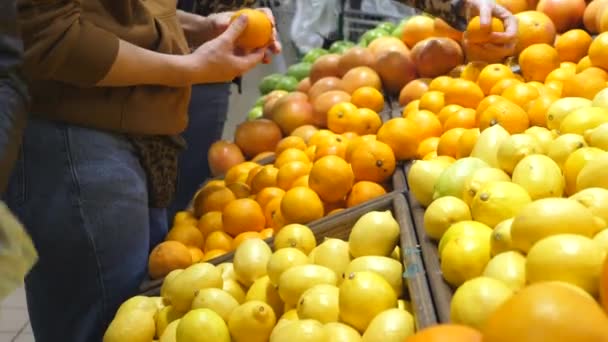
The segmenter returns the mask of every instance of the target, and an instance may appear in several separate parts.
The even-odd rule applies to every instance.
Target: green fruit
[[[368,44],[372,42],[374,40],[381,37],[389,36],[391,34],[385,30],[376,28],[366,32],[361,38],[360,41],[365,41],[367,45]]]
[[[312,65],[312,63],[302,62],[301,63],[295,64],[289,67],[287,71],[287,75],[295,78],[299,81],[309,76]]]
[[[267,76],[262,79],[259,85],[259,89],[261,93],[265,95],[266,94],[272,91],[277,89],[277,84],[279,80],[284,76],[280,74],[272,74]]]
[[[254,105],[254,107],[260,106],[263,107],[263,104],[264,106],[266,100],[266,96],[264,95],[265,96],[260,96],[256,101]]]
[[[261,118],[263,115],[263,107],[261,106],[254,106],[249,112],[247,116],[247,120],[252,121]]]
[[[295,91],[297,87],[299,81],[295,77],[289,76],[282,76],[284,77],[280,78],[276,85],[276,90],[284,90],[290,92]]]
[[[353,42],[345,40],[341,40],[343,41],[337,41],[333,43],[330,47],[329,52],[332,53],[341,54],[345,52],[347,50],[355,45]]]
[[[391,22],[383,22],[376,26],[376,29],[381,29],[388,32],[391,32],[395,30],[397,26],[395,23]]]
[[[313,63],[320,57],[329,53],[327,50],[320,48],[313,48],[303,56],[302,62]]]

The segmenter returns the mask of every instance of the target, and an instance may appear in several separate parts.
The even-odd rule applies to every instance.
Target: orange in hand
[[[466,36],[469,41],[473,43],[480,43],[488,41],[492,32],[504,32],[504,27],[503,22],[496,18],[492,18],[490,27],[481,28],[480,16],[476,16],[469,21],[466,31]]]
[[[248,18],[247,26],[236,41],[237,46],[247,50],[251,50],[264,47],[269,44],[272,38],[273,32],[272,33],[273,26],[266,14],[261,11],[252,9],[244,9],[236,12],[231,19],[231,23],[243,14]]]

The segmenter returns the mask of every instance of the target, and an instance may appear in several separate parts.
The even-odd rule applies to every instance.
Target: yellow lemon
[[[489,183],[482,187],[478,192],[474,198],[471,205],[471,211],[473,219],[483,223],[494,228],[497,224],[518,214],[521,209],[527,204],[531,202],[530,196],[523,187],[515,183],[509,182],[499,181]]]
[[[462,221],[471,220],[471,214],[468,204],[459,198],[451,196],[445,196],[434,201],[429,205],[424,214],[424,228],[428,236],[435,240],[439,240],[448,228],[453,224]]]

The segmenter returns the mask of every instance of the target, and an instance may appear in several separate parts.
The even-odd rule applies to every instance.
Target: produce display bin
[[[402,262],[404,266],[404,292],[411,303],[413,312],[415,316],[417,329],[422,329],[429,326],[437,324],[437,319],[424,269],[423,263],[420,257],[419,247],[414,230],[409,209],[403,193],[391,193],[351,209],[340,212],[313,222],[310,226],[315,235],[318,244],[326,238],[336,238],[347,240],[354,224],[361,216],[371,211],[378,211],[391,210],[395,218],[399,223],[401,232],[400,239],[400,246],[402,253]],[[149,287],[142,294],[150,296],[159,296],[161,282],[157,281],[154,286]],[[229,253],[212,261],[213,264],[232,261],[233,253]],[[266,240],[272,248],[273,238]]]

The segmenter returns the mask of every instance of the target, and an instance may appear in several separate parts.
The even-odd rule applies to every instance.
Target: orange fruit
[[[324,211],[325,215],[327,215],[331,212],[337,209],[341,208],[345,208],[346,204],[345,199],[340,201],[331,203],[324,202],[323,204],[324,206]]]
[[[604,70],[598,67],[596,67],[592,66],[592,67],[587,68],[579,73],[580,74],[584,74],[585,76],[601,78],[605,81],[608,81],[608,73]]]
[[[267,152],[261,152],[251,159],[252,162],[263,164],[265,163],[264,160],[266,159],[270,159],[270,158],[275,156],[275,152],[269,151],[265,151]]]
[[[242,232],[251,231],[259,232],[266,227],[266,223],[263,211],[260,205],[255,200],[247,198],[243,198],[231,202],[225,207],[222,213],[224,231],[232,236],[236,236]]]
[[[566,82],[570,81],[572,78],[576,73],[576,72],[577,71],[566,68],[561,67],[556,69],[555,69],[548,74],[545,80],[545,84],[546,84],[553,81]]]
[[[188,211],[180,211],[175,214],[173,222],[173,226],[184,223],[185,224],[192,224],[198,221],[197,219],[192,212]]]
[[[532,4],[530,4],[530,0],[498,0],[496,3],[504,7],[514,14],[519,13],[525,11],[529,9],[535,9],[536,7],[535,5],[537,1],[533,0]]]
[[[563,83],[560,81],[550,81],[545,83],[545,86],[548,91],[546,95],[552,95],[556,96],[561,97],[562,92],[563,88]]]
[[[479,16],[476,16],[470,19],[466,29],[466,36],[469,41],[473,43],[484,43],[489,41],[492,32],[504,32],[504,26],[501,20],[497,18],[492,18],[490,27],[481,28]]]
[[[499,64],[490,64],[483,68],[480,73],[477,79],[477,83],[484,94],[486,95],[490,94],[491,88],[501,80],[506,79],[513,78],[513,73],[511,69],[507,66],[503,64]]]
[[[403,27],[402,40],[410,49],[418,42],[431,37],[434,35],[434,28],[435,24],[433,19],[427,16],[421,15],[417,15],[410,18]]]
[[[576,75],[568,82],[563,83],[562,94],[563,97],[581,97],[589,99],[593,99],[598,92],[606,88],[606,80],[600,77],[587,72],[590,68]]]
[[[526,81],[535,81],[544,82],[549,73],[555,69],[560,67],[560,60],[556,49],[548,44],[534,44],[525,48],[519,55],[519,62],[522,73]]]
[[[337,208],[332,210],[327,213],[327,216],[330,216],[338,213],[342,211],[344,211],[345,208]]]
[[[422,160],[430,160],[434,159],[438,157],[437,151],[434,151],[430,152],[423,157]]]
[[[563,61],[578,63],[581,59],[587,55],[587,52],[592,41],[592,37],[585,31],[581,29],[574,29],[566,32],[556,38],[555,47],[558,53],[560,61],[565,62]]]
[[[206,213],[199,219],[198,224],[198,228],[205,238],[207,236],[214,231],[219,231],[223,230],[223,226],[222,213],[221,211],[211,211]]]
[[[312,165],[309,162],[293,161],[283,165],[279,170],[277,174],[277,185],[280,189],[284,190],[288,190],[292,187],[294,182],[300,177],[309,174]]]
[[[448,130],[441,135],[437,150],[437,156],[449,156],[455,158],[457,157],[459,146],[459,140],[462,135],[466,130],[465,128],[453,128]]]
[[[204,244],[204,237],[200,230],[196,226],[190,225],[180,225],[174,227],[170,229],[166,237],[166,241],[177,241],[182,243],[187,246],[202,248]]]
[[[308,146],[311,146],[320,144],[323,142],[331,141],[336,139],[336,134],[329,130],[325,129],[322,129],[317,131],[309,138],[308,142]]]
[[[469,108],[462,108],[457,112],[450,116],[445,122],[443,126],[443,131],[449,130],[453,128],[472,128],[476,126],[476,110]]]
[[[215,231],[208,235],[205,243],[203,251],[207,254],[212,250],[217,249],[228,251],[232,250],[232,243],[233,239],[230,235],[223,231]]]
[[[260,239],[261,237],[259,232],[256,232],[249,231],[238,234],[233,240],[232,243],[232,250],[236,250],[240,245],[243,242],[248,239]]]
[[[435,114],[427,110],[420,110],[407,116],[406,118],[415,122],[416,125],[418,126],[420,139],[425,139],[429,137],[436,137],[440,136],[443,131],[441,123]]]
[[[266,226],[278,229],[282,226],[283,222],[282,214],[281,216],[280,211],[280,207],[283,196],[272,199],[264,208],[264,214],[266,222]]]
[[[203,251],[200,249],[196,247],[188,247],[189,252],[191,256],[192,261],[193,265],[194,263],[198,263],[203,259],[204,255]]]
[[[309,187],[309,175],[307,174],[308,175],[304,175],[296,179],[292,185],[292,189],[294,187],[302,186],[305,187]]]
[[[276,186],[277,179],[278,169],[272,165],[266,165],[256,174],[251,183],[251,193],[255,194],[267,187],[272,187]]]
[[[180,242],[176,241],[164,241],[157,245],[151,252],[149,257],[148,266],[149,275],[153,279],[159,279],[164,277],[173,270],[180,269],[184,269],[188,267],[192,264],[192,257],[187,246]]]
[[[435,78],[429,83],[428,88],[429,91],[434,91],[445,92],[453,80],[453,78],[449,76],[440,76]]]
[[[365,108],[370,109],[376,112],[383,111],[385,103],[383,94],[375,88],[371,87],[361,87],[354,91],[351,97],[351,103],[360,108]]]
[[[430,79],[424,78],[419,78],[421,79],[416,79],[409,82],[401,89],[399,96],[399,103],[401,106],[405,106],[413,101],[417,100],[421,97],[423,93],[427,91]]]
[[[402,112],[402,116],[404,117],[408,115],[409,113],[418,111],[419,109],[419,104],[420,100],[414,100],[406,105],[403,109]]]
[[[420,330],[415,334],[405,339],[405,342],[482,342],[483,338],[482,334],[478,331],[470,327],[464,325],[448,324],[439,324]]]
[[[236,45],[246,50],[252,50],[265,47],[270,43],[273,36],[273,24],[265,13],[261,11],[253,9],[243,9],[234,13],[231,18],[231,22],[235,20],[242,15],[246,16],[248,20],[246,27],[236,40]]]
[[[259,232],[260,237],[265,240],[270,238],[274,236],[274,229],[272,228],[267,228]]]
[[[382,183],[390,178],[395,170],[396,164],[395,156],[393,151],[389,145],[380,141],[372,141],[359,145],[353,152],[351,158],[351,165],[356,181],[369,181],[378,183]]]
[[[463,132],[458,141],[458,150],[456,154],[456,158],[462,158],[469,157],[475,145],[480,134],[479,128],[470,128]]]
[[[437,150],[437,148],[440,138],[438,137],[430,137],[425,139],[419,144],[417,152],[417,157],[421,159],[422,158],[426,155],[432,152]]]
[[[224,182],[226,186],[233,183],[245,183],[251,170],[251,169],[259,167],[260,165],[254,162],[243,162],[232,167],[227,171],[224,178]]]
[[[604,32],[599,34],[592,42],[589,47],[588,54],[592,67],[593,66],[599,67],[603,69],[608,69],[608,32]]]
[[[576,68],[576,72],[580,72],[592,66],[593,66],[591,60],[589,56],[585,56],[578,62]]]
[[[434,113],[438,113],[445,105],[445,100],[444,93],[437,91],[432,90],[427,92],[423,94],[419,101],[420,101],[418,105],[418,110],[428,110]]]
[[[351,124],[351,128],[353,132],[359,135],[375,134],[382,125],[382,120],[376,111],[366,108],[358,108],[354,116],[353,120]]]
[[[347,102],[341,102],[332,106],[327,115],[327,127],[333,132],[340,134],[345,132],[350,131],[350,125],[353,115],[357,108],[353,103]]]
[[[455,79],[448,87],[445,93],[445,104],[457,104],[464,107],[471,108],[476,108],[481,100],[484,98],[484,94],[480,87],[475,83],[471,81],[463,79]],[[438,114],[438,111],[434,112]]]
[[[522,83],[522,81],[516,78],[507,78],[509,79],[504,79],[499,81],[492,87],[490,91],[490,95],[498,95],[502,94],[503,91],[510,86],[517,83]]]
[[[367,181],[359,181],[353,185],[352,190],[348,196],[347,201],[347,207],[349,208],[370,200],[381,196],[387,193],[384,188],[378,184],[373,182]]]
[[[517,40],[515,51],[518,54],[530,45],[537,44],[554,44],[556,33],[555,25],[547,15],[541,12],[535,11],[525,11],[515,14],[515,16],[518,20],[518,31],[516,36]]]
[[[269,202],[273,199],[279,197],[279,198],[283,196],[285,192],[286,191],[282,189],[277,187],[269,187],[262,190],[258,193],[255,195],[255,199],[263,210]]]
[[[516,83],[506,88],[501,95],[505,99],[509,100],[524,109],[526,109],[529,103],[534,100],[540,96],[538,89],[534,86],[527,83]]]
[[[275,154],[278,155],[285,150],[289,148],[294,148],[302,150],[306,150],[307,146],[307,145],[303,138],[296,136],[291,135],[293,136],[288,136],[279,141],[275,150]]]
[[[314,163],[309,176],[309,187],[318,194],[321,199],[325,202],[333,203],[344,199],[353,186],[354,176],[351,166],[343,159],[336,156],[325,156]]]
[[[343,139],[344,137],[344,141],[347,142],[359,136],[360,135],[354,132],[346,132],[340,135]],[[374,111],[369,110],[372,112]]]
[[[352,154],[357,147],[362,144],[364,144],[371,141],[375,141],[376,139],[376,135],[364,135],[353,139],[352,140],[348,142],[347,148],[345,152],[345,158],[344,158],[348,163],[349,161],[350,163]]]
[[[384,123],[377,133],[377,140],[378,140],[388,145],[392,149],[397,160],[408,160],[416,157],[417,147],[422,138],[415,121],[404,118],[393,118]]]
[[[531,127],[532,126],[537,126],[546,127],[547,123],[546,114],[550,106],[560,97],[557,96],[548,95],[544,96],[541,96],[535,100],[531,101],[527,111]]]
[[[346,139],[340,137],[340,139],[335,141],[331,142],[324,143],[316,147],[313,161],[316,161],[321,158],[325,156],[331,155],[338,156],[341,158],[345,158],[346,149],[348,144]]]
[[[474,82],[477,82],[477,80],[480,74],[484,67],[488,65],[486,62],[476,61],[472,61],[474,62],[469,62],[463,69],[460,75],[460,78]]]
[[[274,164],[275,167],[280,169],[284,165],[290,162],[299,161],[305,163],[310,163],[310,160],[305,152],[296,148],[288,148],[280,154],[277,157]]]
[[[452,115],[459,111],[459,110],[463,108],[462,106],[454,104],[450,104],[452,105],[446,105],[438,114],[437,112],[437,117],[441,123],[443,125],[448,118]]]
[[[324,214],[324,209],[323,204],[320,198],[312,189],[304,187],[295,187],[286,192],[280,204],[280,212],[286,223],[296,223],[305,224],[313,221],[322,218]]]
[[[207,262],[214,259],[219,257],[228,253],[228,251],[220,249],[212,249],[214,250],[210,250],[205,253],[201,262]]]
[[[483,112],[479,118],[479,127],[482,131],[487,128],[496,124],[500,124],[503,128],[511,134],[520,133],[526,130],[529,126],[529,121],[528,114],[520,107],[514,103],[505,99],[504,101],[499,101],[491,105]]]
[[[253,180],[253,179],[257,174],[259,172],[263,169],[264,166],[262,165],[258,165],[250,170],[248,173],[247,179],[246,179],[245,183],[250,186]],[[234,184],[236,183],[231,183]]]
[[[196,217],[200,217],[204,214],[211,211],[222,211],[225,206],[228,203],[236,199],[236,198],[232,191],[226,187],[222,187],[209,191],[208,193],[200,192],[196,195],[194,199],[193,204],[194,213]]]
[[[489,316],[483,329],[484,342],[505,342],[510,341],[526,342],[549,341],[608,341],[608,317],[595,300],[573,285],[559,282],[542,282],[529,285],[520,290],[501,305]]]

